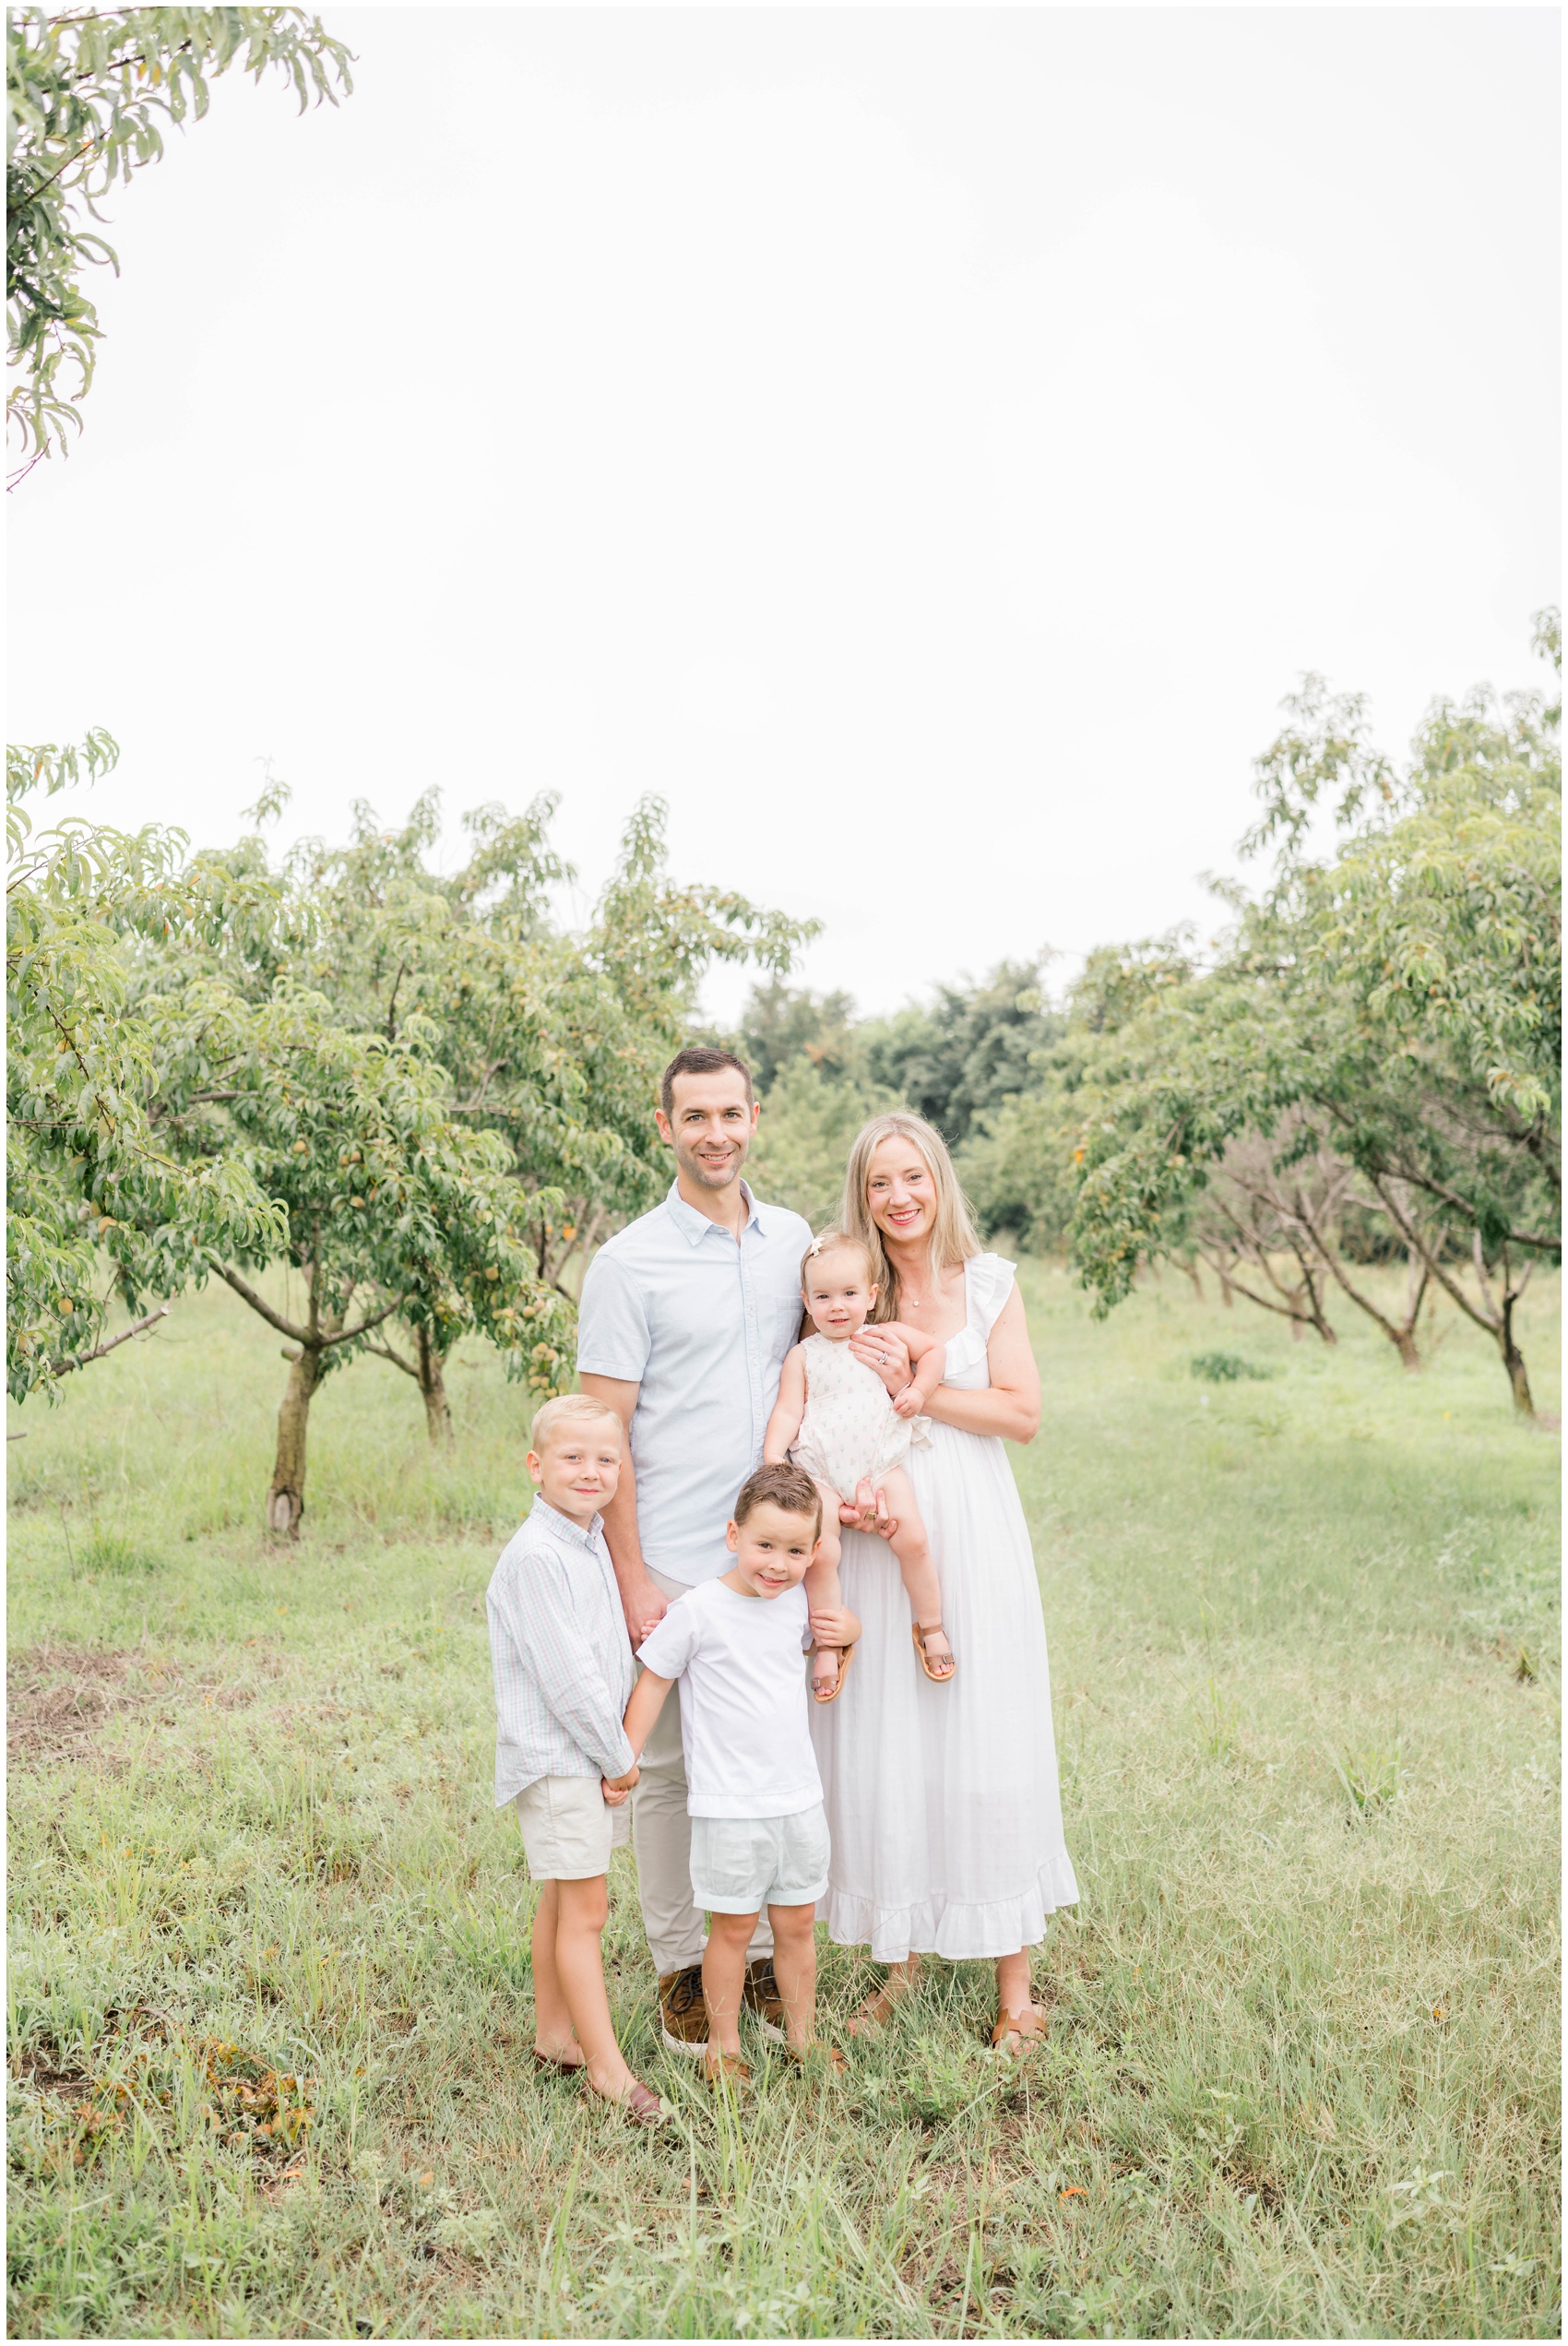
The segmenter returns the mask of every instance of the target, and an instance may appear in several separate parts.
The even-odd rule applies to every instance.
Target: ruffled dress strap
[[[1015,1284],[1016,1264],[995,1254],[984,1252],[969,1260],[968,1267],[971,1326],[977,1327],[982,1337],[987,1340]]]

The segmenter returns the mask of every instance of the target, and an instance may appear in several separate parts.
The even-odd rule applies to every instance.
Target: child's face
[[[543,1452],[529,1451],[527,1468],[546,1503],[572,1520],[586,1526],[612,1498],[617,1488],[622,1453],[621,1427],[617,1419],[609,1416],[598,1423],[567,1423],[547,1436]]]
[[[731,1520],[727,1527],[727,1545],[735,1558],[734,1573],[754,1595],[769,1600],[800,1584],[815,1554],[818,1535],[812,1517],[792,1513],[771,1501],[759,1501],[742,1525]]]
[[[803,1297],[807,1311],[819,1333],[832,1340],[845,1340],[856,1332],[864,1323],[875,1302],[877,1291],[868,1279],[864,1259],[856,1249],[841,1248],[826,1251],[808,1264],[803,1281]]]

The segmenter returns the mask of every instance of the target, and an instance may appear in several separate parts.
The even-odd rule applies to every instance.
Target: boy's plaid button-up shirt
[[[585,1530],[536,1495],[530,1514],[504,1551],[486,1595],[497,1714],[495,1804],[502,1805],[541,1777],[617,1777],[631,1768],[634,1754],[621,1724],[635,1678],[633,1657],[612,1567],[598,1514]]]

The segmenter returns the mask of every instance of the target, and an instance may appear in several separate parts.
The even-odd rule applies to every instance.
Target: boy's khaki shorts
[[[571,1880],[590,1878],[607,1873],[612,1848],[628,1845],[630,1818],[629,1803],[612,1809],[603,1799],[599,1777],[540,1778],[517,1796],[517,1806],[529,1874],[537,1880]]]

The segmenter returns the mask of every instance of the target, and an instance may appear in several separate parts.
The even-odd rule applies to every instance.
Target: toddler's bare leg
[[[803,1584],[810,1610],[841,1607],[842,1598],[838,1569],[841,1554],[838,1518],[839,1495],[820,1480],[816,1485],[823,1508],[822,1531],[815,1558],[804,1576]],[[812,1655],[812,1684],[814,1694],[830,1694],[837,1683],[841,1660],[837,1649],[818,1647]]]
[[[909,1475],[902,1468],[893,1470],[882,1482],[889,1510],[899,1524],[890,1542],[917,1624],[929,1635],[924,1641],[927,1657],[935,1667],[951,1659],[951,1646],[940,1626],[942,1614],[941,1589],[934,1561]]]

